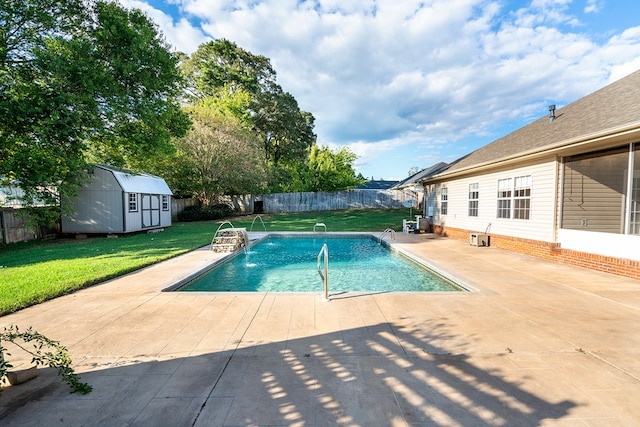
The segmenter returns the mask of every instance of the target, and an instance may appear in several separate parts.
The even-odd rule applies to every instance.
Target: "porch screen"
[[[629,147],[565,158],[564,169],[562,212],[562,228],[613,233],[624,233],[625,203],[625,192],[627,185],[629,166]]]

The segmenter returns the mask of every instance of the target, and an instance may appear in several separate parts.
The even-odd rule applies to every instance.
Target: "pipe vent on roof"
[[[555,111],[556,107],[555,104],[551,104],[553,105],[549,105],[549,123],[553,122],[556,118]]]

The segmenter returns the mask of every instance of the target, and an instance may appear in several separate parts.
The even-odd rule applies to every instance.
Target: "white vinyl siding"
[[[434,224],[461,229],[482,232],[488,229],[490,233],[550,242],[554,241],[555,205],[556,185],[555,172],[557,168],[555,158],[545,163],[464,178],[443,182],[435,186],[437,191],[445,185],[448,189],[448,215],[444,218],[437,216],[434,220]],[[531,186],[529,220],[524,221],[518,220],[496,218],[496,212],[498,189],[498,181],[510,177],[522,177],[531,176]],[[478,201],[478,217],[468,216],[469,187],[471,183],[477,183],[480,189]],[[514,183],[512,178],[511,182],[512,188]]]

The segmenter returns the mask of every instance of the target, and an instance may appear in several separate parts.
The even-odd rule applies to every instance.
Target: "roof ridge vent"
[[[549,108],[549,123],[553,122],[556,118],[555,112],[556,108],[556,105],[554,104],[550,104],[548,108]]]

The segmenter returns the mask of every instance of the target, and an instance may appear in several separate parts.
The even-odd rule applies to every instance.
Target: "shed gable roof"
[[[172,195],[171,191],[163,178],[153,175],[141,172],[135,172],[104,165],[97,165],[94,167],[103,169],[112,173],[114,177],[124,192],[131,193],[153,194],[168,195]]]
[[[455,161],[441,176],[488,163],[511,159],[533,150],[544,150],[565,142],[569,143],[577,138],[606,133],[606,131],[636,124],[640,128],[640,70],[639,70],[556,111],[554,120],[550,122],[547,115]]]

